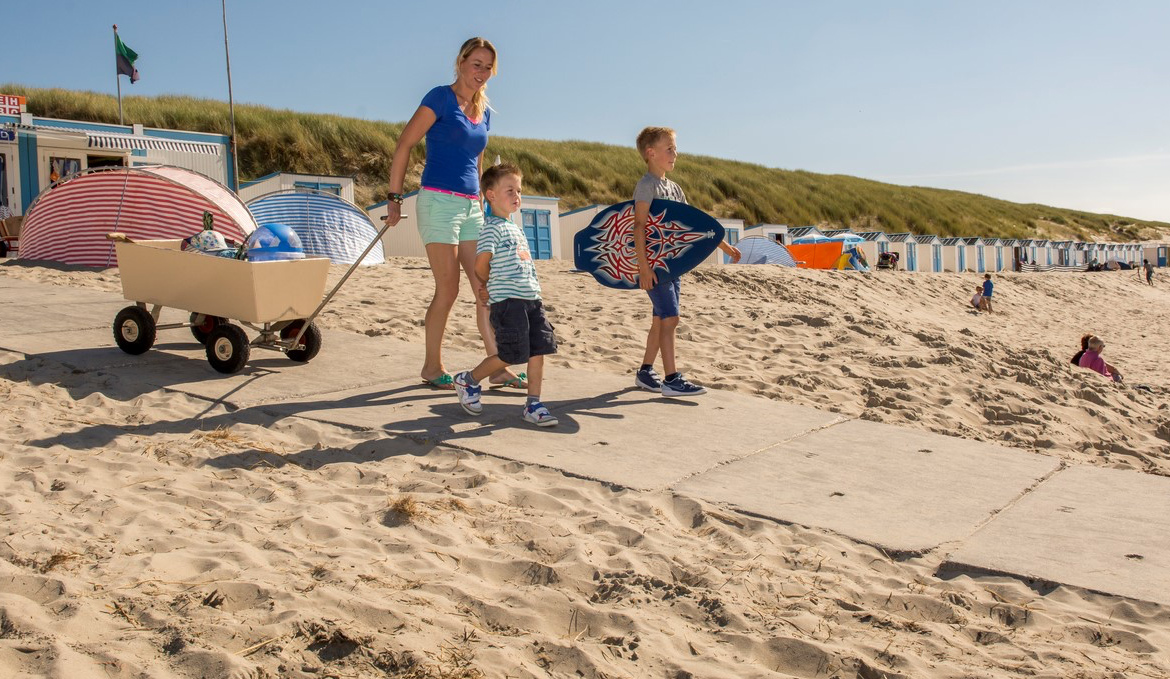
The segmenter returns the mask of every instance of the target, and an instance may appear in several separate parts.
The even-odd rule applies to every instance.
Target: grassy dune
[[[815,224],[859,229],[951,235],[1030,236],[1121,241],[1143,239],[1170,230],[1169,224],[1032,204],[1021,204],[958,191],[893,185],[853,177],[784,170],[711,157],[683,155],[672,175],[685,189],[691,203],[718,216],[742,218],[748,223],[768,222],[795,225]],[[403,124],[369,121],[330,115],[308,114],[251,105],[236,105],[241,181],[280,171],[356,176],[358,203],[364,205],[380,200],[385,188],[391,154]],[[487,157],[499,156],[518,163],[525,172],[525,189],[532,194],[560,196],[562,209],[626,200],[644,167],[633,148],[580,141],[553,141],[492,137]],[[154,97],[123,97],[125,120],[146,126],[223,133],[230,128],[227,102],[176,96]],[[109,123],[117,122],[117,99],[105,94],[4,84],[0,92],[27,96],[29,111],[39,116]],[[416,188],[424,157],[421,144],[413,153],[406,188]]]

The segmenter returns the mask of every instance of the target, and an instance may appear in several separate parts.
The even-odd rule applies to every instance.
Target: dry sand
[[[100,377],[0,352],[0,390],[7,405],[0,441],[0,677],[728,677],[1170,677],[1170,610],[1164,607],[1004,577],[936,573],[941,553],[901,561],[826,532],[762,521],[678,495],[626,491],[511,462],[293,418],[248,424],[204,401],[160,390],[125,402],[104,394]],[[698,382],[897,424],[1026,448],[1068,461],[1170,474],[1170,379],[1162,366],[1170,350],[1170,290],[1140,285],[1135,273],[997,275],[995,315],[977,315],[963,306],[979,276],[890,273],[867,275],[757,267],[698,270],[684,281],[679,364]],[[649,306],[640,293],[608,291],[558,262],[542,262],[539,270],[563,349],[548,369],[546,395],[554,399],[563,365],[629,374],[640,356]],[[355,274],[320,321],[327,332],[360,332],[418,341],[431,278],[423,260],[398,259]],[[6,263],[0,274],[69,286],[121,290],[116,272],[70,271]],[[1068,363],[1082,332],[1100,333],[1128,382],[1119,386]],[[477,346],[468,295],[452,314],[449,346]]]

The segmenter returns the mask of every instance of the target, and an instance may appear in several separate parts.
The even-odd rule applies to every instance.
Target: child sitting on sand
[[[452,378],[460,404],[468,414],[478,415],[482,413],[480,381],[512,365],[527,362],[528,397],[522,413],[524,420],[541,427],[555,426],[558,421],[540,400],[543,371],[543,355],[556,353],[556,340],[553,328],[545,316],[535,267],[524,232],[506,217],[520,209],[522,173],[514,164],[499,164],[488,169],[482,176],[481,188],[491,208],[492,216],[487,218],[478,238],[475,273],[480,281],[487,281],[476,291],[479,302],[490,303],[490,321],[495,334],[498,353],[486,358],[472,370],[460,372]]]
[[[972,307],[974,307],[977,311],[981,308],[983,295],[981,286],[976,286],[975,293],[970,302]]]
[[[1105,361],[1101,355],[1105,347],[1104,343],[1098,336],[1091,336],[1088,340],[1087,344],[1088,348],[1080,357],[1078,366],[1091,369],[1116,382],[1122,382],[1122,376],[1116,368]]]
[[[635,220],[633,232],[640,287],[648,292],[652,305],[652,322],[648,335],[642,364],[635,375],[635,386],[651,391],[658,391],[665,396],[693,396],[705,393],[705,388],[690,382],[678,371],[675,362],[675,334],[679,321],[680,283],[678,279],[659,281],[649,262],[647,250],[647,227],[651,202],[655,199],[664,199],[683,203],[687,202],[680,186],[664,176],[673,169],[678,155],[674,130],[664,127],[647,127],[637,136],[636,145],[647,166],[647,172],[637,183],[633,194]],[[734,263],[740,260],[740,251],[722,241],[717,245]],[[665,377],[661,379],[652,367],[661,349]]]

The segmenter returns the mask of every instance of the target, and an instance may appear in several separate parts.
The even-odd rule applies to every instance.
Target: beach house
[[[241,182],[237,192],[242,201],[248,202],[265,194],[290,190],[310,192],[317,191],[338,196],[352,203],[354,199],[354,188],[355,178],[351,176],[313,175],[297,173],[276,172],[252,181]]]
[[[911,233],[897,233],[895,234],[887,234],[889,250],[891,252],[896,252],[899,256],[901,268],[907,271],[918,271],[918,263],[917,259],[918,253],[917,243]]]
[[[966,239],[959,237],[949,237],[940,239],[942,243],[942,263],[943,271],[954,272],[963,272],[968,271],[968,263],[969,259],[968,255],[969,247],[966,242]]]
[[[918,246],[918,251],[921,256],[918,269],[920,271],[937,273],[943,271],[943,255],[942,251],[943,247],[941,239],[934,235],[915,235],[913,237]]]
[[[0,94],[0,199],[14,215],[22,215],[41,191],[60,179],[90,168],[113,166],[172,165],[198,172],[232,188],[233,169],[228,135],[144,127],[140,125],[112,125],[35,116],[26,112],[25,98]]]
[[[889,239],[884,232],[876,231],[858,233],[864,242],[858,244],[857,246],[862,252],[871,266],[875,266],[879,259],[881,254],[889,251]]]
[[[790,242],[787,225],[764,223],[760,223],[755,225],[745,227],[743,237],[756,236],[763,236],[782,244]]]

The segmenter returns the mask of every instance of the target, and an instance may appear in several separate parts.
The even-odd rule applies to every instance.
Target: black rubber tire
[[[311,322],[300,341],[305,348],[286,351],[288,358],[297,362],[307,362],[311,360],[319,353],[322,343],[322,335],[317,325]],[[304,322],[299,320],[291,323],[281,330],[281,340],[294,340]]]
[[[249,339],[243,329],[230,323],[225,323],[218,326],[209,334],[206,344],[206,354],[209,362],[216,371],[226,374],[234,374],[243,369],[249,359],[250,351]]]
[[[138,306],[129,306],[124,308],[116,315],[113,325],[113,332],[116,343],[124,352],[133,355],[139,355],[144,353],[152,347],[156,338],[156,324],[150,313]]]
[[[197,317],[201,315],[193,311],[190,315],[189,322],[192,323],[191,330],[192,334],[196,340],[202,344],[206,345],[210,333],[217,327],[227,322],[227,320],[219,317],[203,315],[203,322],[195,326]]]

